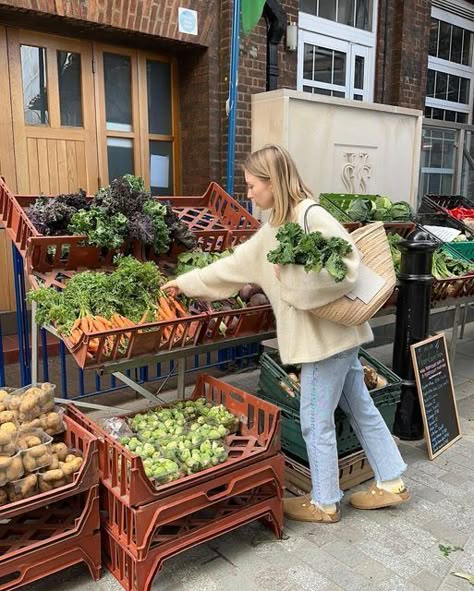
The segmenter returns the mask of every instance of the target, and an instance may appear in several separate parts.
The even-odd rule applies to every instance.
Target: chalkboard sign
[[[425,431],[425,437],[427,444],[429,458],[433,459],[456,441],[461,438],[461,433],[449,362],[444,334],[441,334],[411,346],[411,350]]]

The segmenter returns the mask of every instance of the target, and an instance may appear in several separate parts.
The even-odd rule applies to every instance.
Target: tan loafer
[[[382,508],[397,505],[406,502],[410,499],[410,494],[406,488],[399,493],[392,493],[379,488],[375,482],[365,491],[357,492],[351,495],[350,500],[351,505],[355,508],[363,510],[369,510]]]
[[[337,511],[334,513],[328,513],[318,507],[311,502],[310,495],[303,495],[305,496],[284,499],[284,512],[286,517],[296,521],[322,523],[337,523],[340,519],[339,503],[337,506]]]

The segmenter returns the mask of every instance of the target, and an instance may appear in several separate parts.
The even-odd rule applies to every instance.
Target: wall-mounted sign
[[[181,8],[181,6],[178,10],[178,16],[179,32],[187,34],[196,35],[198,34],[198,15],[197,11],[186,8]]]

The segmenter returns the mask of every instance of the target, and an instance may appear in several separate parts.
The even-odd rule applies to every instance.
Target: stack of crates
[[[300,386],[288,375],[297,369],[293,367],[283,367],[277,352],[262,353],[260,360],[261,371],[259,382],[259,396],[266,400],[279,406],[281,410],[282,424],[281,438],[283,451],[291,457],[308,462],[306,446],[301,432],[300,415]],[[392,433],[396,408],[400,400],[401,390],[401,380],[391,370],[368,354],[365,350],[360,349],[359,357],[362,363],[376,370],[382,380],[383,384],[371,391],[372,398]],[[341,409],[337,408],[335,418],[338,452],[339,457],[344,457],[360,449],[360,443],[345,414]]]
[[[76,419],[88,430],[99,433],[100,476],[101,480],[100,492],[103,562],[127,591],[148,591],[154,578],[167,558],[196,545],[205,542],[255,520],[262,520],[280,539],[283,526],[284,459],[280,451],[280,411],[276,406],[209,376],[200,375],[196,384],[193,399],[203,397],[215,404],[222,404],[240,419],[240,432],[227,437],[228,459],[219,465],[165,484],[154,483],[146,477],[141,459],[130,452],[92,420],[76,410]]]
[[[66,415],[64,419],[66,430],[64,440],[68,447],[82,452],[83,464],[71,483],[0,507],[0,589],[4,591],[21,588],[25,585],[82,562],[87,565],[92,576],[96,580],[100,579],[101,567],[101,551],[99,505],[99,479],[97,439],[90,433]]]

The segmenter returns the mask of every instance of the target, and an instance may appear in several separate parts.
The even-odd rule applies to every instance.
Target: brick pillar
[[[418,109],[423,109],[425,100],[431,13],[431,0],[412,0],[408,2],[401,0],[379,0],[379,11],[375,95],[375,101],[383,103]]]

